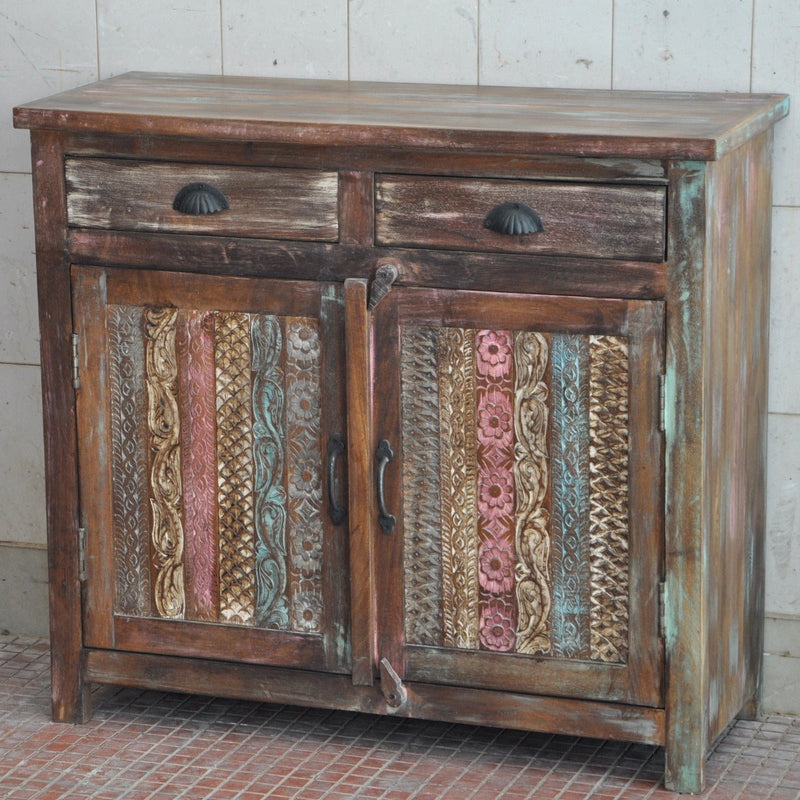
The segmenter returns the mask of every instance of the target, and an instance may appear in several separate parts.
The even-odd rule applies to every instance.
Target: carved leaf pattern
[[[516,568],[516,592],[518,612],[516,651],[525,654],[547,653],[550,649],[549,617],[551,605],[549,515],[544,505],[548,487],[548,389],[544,379],[548,361],[548,342],[542,334],[531,332],[520,332],[515,335],[514,356],[516,375],[516,391],[514,413],[516,440],[514,450],[517,499],[515,540],[518,557]]]
[[[151,535],[155,574],[153,587],[155,611],[162,617],[181,618],[185,610],[183,565],[184,537],[181,511],[180,424],[177,400],[177,363],[175,347],[175,328],[177,312],[174,308],[147,308],[145,312],[146,358],[146,382],[148,398],[148,412],[147,417],[151,455],[151,500],[152,520]]]
[[[257,596],[255,600],[255,621],[257,625],[271,628],[286,629],[289,624],[289,608],[286,596],[287,578],[286,555],[286,494],[283,484],[285,456],[281,433],[284,428],[284,406],[283,373],[280,362],[283,343],[281,327],[277,317],[253,315],[252,323],[253,415],[252,429],[254,470],[255,518],[255,565]]]

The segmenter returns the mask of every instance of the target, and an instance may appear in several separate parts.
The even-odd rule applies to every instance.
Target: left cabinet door
[[[344,486],[343,314],[340,289],[332,284],[73,266],[72,287],[78,362],[77,400],[82,524],[85,530],[84,643],[89,647],[190,656],[341,672],[349,671],[349,621]]]

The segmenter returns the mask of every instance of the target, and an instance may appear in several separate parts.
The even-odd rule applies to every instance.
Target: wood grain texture
[[[223,235],[304,240],[335,241],[338,236],[337,209],[337,175],[332,172],[222,167],[209,164],[172,164],[142,161],[98,159],[67,159],[66,166],[68,200],[67,213],[69,225],[78,227],[182,233],[199,233]],[[173,209],[173,201],[182,187],[196,182],[212,184],[225,195],[231,207],[216,213],[196,215],[181,213]]]
[[[656,590],[661,568],[660,543],[662,528],[658,505],[662,464],[658,423],[658,365],[662,364],[663,304],[656,302],[574,299],[565,304],[559,297],[457,292],[396,286],[376,308],[374,338],[383,346],[376,358],[376,413],[384,435],[394,441],[396,395],[400,393],[404,469],[421,453],[439,452],[439,477],[430,477],[426,503],[449,515],[458,505],[458,531],[433,530],[430,544],[442,548],[440,597],[438,564],[413,538],[422,517],[415,492],[404,492],[401,522],[408,531],[402,551],[393,537],[378,533],[380,653],[393,648],[392,665],[405,665],[405,679],[500,689],[512,685],[521,691],[598,699],[605,693],[614,700],[656,706],[663,702]],[[563,562],[562,587],[547,574],[557,563],[550,553],[548,518],[553,500],[582,477],[585,513],[564,513],[564,527],[575,542]],[[407,557],[399,571],[414,572],[436,562],[437,573],[422,582],[432,587],[426,598],[443,606],[442,642],[430,611],[421,615],[424,637],[407,618],[416,614],[416,604],[392,570],[400,551]],[[583,416],[585,458],[574,464],[550,453],[548,415],[565,416],[564,403]],[[556,377],[548,362],[548,342],[577,340],[584,355],[578,366],[585,392]],[[636,443],[636,500],[629,501],[629,474],[598,469],[593,478],[589,466],[600,458],[597,452],[622,447],[625,458]],[[600,373],[592,375],[591,343],[596,329],[627,344],[626,360],[598,365]],[[625,546],[604,540],[609,521],[597,515],[609,493],[623,497]],[[462,428],[468,417],[449,403],[456,372],[473,377],[472,389],[458,402],[473,411],[474,456],[470,454]],[[615,569],[592,597],[592,563],[602,556],[614,559]],[[471,466],[474,510],[453,479],[453,465]],[[467,623],[470,583],[465,558],[476,566],[477,614]],[[611,444],[591,431],[591,414],[609,416]],[[432,443],[418,407],[440,406]],[[617,649],[610,658],[596,638],[610,632]],[[549,624],[562,641],[548,653]],[[412,355],[412,340],[417,334],[423,355]],[[501,317],[508,327],[493,329],[484,325]],[[466,363],[459,341],[472,341]],[[611,622],[592,611],[598,605],[610,614]],[[430,388],[429,372],[439,373],[438,385]],[[439,345],[421,344],[437,332]],[[470,639],[460,624],[478,628]],[[470,538],[471,550],[452,543]],[[522,653],[515,639],[525,633]],[[581,634],[576,648],[571,626]],[[558,622],[557,609],[571,624]]]
[[[75,394],[72,384],[72,358],[70,336],[73,330],[70,296],[70,282],[64,225],[66,217],[65,193],[62,166],[64,154],[61,138],[54,132],[44,131],[32,135],[32,166],[37,275],[41,344],[41,362],[47,527],[48,531],[48,579],[50,608],[59,611],[50,617],[51,673],[51,702],[53,719],[77,723],[89,715],[90,699],[83,672],[82,633],[82,603],[78,559],[79,502]]]
[[[110,379],[109,356],[106,341],[107,314],[104,300],[105,286],[102,274],[74,268],[71,272],[73,281],[72,298],[75,330],[78,335],[79,376],[84,375],[76,393],[76,402],[79,463],[87,467],[79,474],[79,487],[81,494],[81,522],[86,531],[85,573],[82,622],[84,643],[100,647],[114,647],[113,628],[110,621],[115,605],[116,576],[114,566],[116,543],[113,538],[100,532],[113,530],[115,512],[112,487],[114,483],[112,425],[109,412]],[[140,570],[147,575],[146,585],[150,584],[149,513],[145,514],[146,527],[136,533],[146,543],[141,552]],[[143,498],[147,504],[148,465],[145,458],[142,464],[144,469]],[[140,427],[146,428],[146,413]],[[146,597],[145,602],[150,607],[151,599]]]
[[[663,187],[629,187],[582,184],[380,175],[376,179],[376,241],[381,245],[424,246],[450,249],[553,254],[661,262],[664,257],[665,191]],[[508,202],[523,203],[533,208],[541,217],[544,230],[527,235],[505,235],[486,229],[484,219],[495,206]]]
[[[764,513],[763,504],[771,126],[789,110],[785,95],[694,94],[353,83],[131,73],[15,109],[15,124],[33,129],[33,166],[44,402],[54,719],[80,720],[89,710],[85,679],[420,716],[665,744],[667,785],[681,791],[700,791],[707,746],[736,713],[756,714],[761,678]],[[347,489],[347,523],[321,517],[322,561],[312,570],[325,600],[308,633],[114,613],[113,529],[112,383],[103,359],[106,306],[276,317],[285,339],[292,319],[320,320],[319,445],[346,428],[348,448],[321,500]],[[612,534],[600,534],[608,509],[604,498],[587,515],[588,542],[580,542],[577,597],[586,630],[575,658],[557,651],[568,607],[557,582],[557,534],[548,541],[537,525],[564,500],[568,395],[583,409],[584,388],[564,374],[563,343],[593,337],[626,341],[628,387],[615,387],[610,429],[627,427],[628,447],[590,430],[581,432],[596,479],[578,492],[605,498],[611,480]],[[418,419],[418,405],[402,406],[400,328],[436,330],[438,413],[439,460],[425,474],[441,484],[442,550],[442,645],[406,642],[403,541],[425,538],[411,520],[424,494],[401,469],[415,457],[402,417]],[[504,389],[531,415],[515,422],[516,448],[502,450],[509,469],[542,474],[514,483],[516,518],[496,537],[486,495],[498,487],[498,467],[478,445],[479,418],[495,388],[456,380],[441,363],[472,358],[446,331],[508,333],[517,345],[534,333],[548,343],[550,360],[539,376],[523,374],[536,358],[520,359]],[[545,210],[545,236],[510,242],[484,230],[481,204],[522,190],[524,201]],[[519,604],[516,647],[535,630],[531,653],[500,652],[457,629],[479,624],[497,599]],[[190,221],[169,209],[176,190],[192,180],[219,181],[234,202],[230,212]],[[393,539],[376,526],[375,447],[385,435],[396,451],[386,473],[386,503],[399,519]],[[372,315],[365,310],[369,279],[386,259],[399,268],[394,286]],[[384,657],[406,686],[406,704],[390,711],[374,678]],[[79,354],[87,383],[71,388],[71,332],[86,333]],[[289,584],[304,592],[303,554],[288,545]],[[87,527],[89,582],[80,585],[76,529]],[[480,561],[501,538],[518,563],[508,588],[499,551]],[[535,577],[546,579],[549,565],[552,587],[550,616]],[[456,411],[465,393],[480,397],[469,419]],[[665,365],[664,433],[660,430],[659,375]],[[533,455],[548,437],[562,457]],[[659,629],[660,586],[664,585],[665,627]],[[277,483],[301,497],[284,470]],[[465,424],[475,432],[474,448],[458,430]],[[598,451],[606,448],[610,467],[599,468]],[[70,262],[76,289],[70,304]]]
[[[760,697],[763,632],[763,543],[765,532],[765,485],[766,377],[768,358],[769,269],[769,253],[760,232],[769,230],[771,187],[769,168],[772,146],[770,134],[752,140],[736,154],[714,164],[708,175],[712,196],[706,221],[709,248],[707,254],[707,301],[712,320],[707,328],[706,448],[719,456],[706,462],[705,480],[709,490],[709,527],[706,555],[709,573],[708,613],[728,634],[723,637],[709,630],[708,663],[713,689],[709,702],[708,739],[711,744],[743,708],[748,716],[757,713]],[[718,578],[721,565],[726,579]]]
[[[137,133],[146,128],[149,134],[242,140],[266,139],[287,144],[383,145],[446,150],[479,150],[488,148],[495,151],[609,157],[619,156],[714,159],[761,131],[789,112],[786,95],[752,95],[672,93],[423,85],[130,73],[15,108],[15,124],[19,127],[48,127],[71,131]]]
[[[104,266],[128,266],[148,270],[163,270],[167,264],[186,272],[240,276],[257,276],[298,280],[342,281],[348,278],[367,278],[379,259],[374,249],[359,247],[333,247],[325,245],[194,236],[164,236],[72,229],[69,234],[70,247],[82,263]],[[379,255],[398,264],[400,272],[399,283],[407,285],[430,285],[456,289],[523,291],[574,296],[644,298],[663,298],[666,288],[666,265],[643,262],[538,256],[534,259],[523,255],[497,253],[493,254],[386,248]]]
[[[347,425],[349,484],[349,527],[351,628],[352,632],[352,678],[355,685],[372,686],[378,662],[376,638],[376,585],[373,516],[370,499],[376,495],[373,479],[372,382],[373,363],[371,345],[371,329],[367,312],[367,281],[351,279],[345,282],[346,355],[348,367],[347,380]]]

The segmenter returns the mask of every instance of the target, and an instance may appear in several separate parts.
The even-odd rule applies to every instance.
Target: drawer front
[[[336,173],[312,170],[232,167],[195,164],[179,164],[110,159],[76,158],[65,161],[68,201],[68,221],[71,226],[108,229],[308,240],[313,241],[335,241],[338,237],[338,179]],[[179,191],[193,184],[206,184],[216,188],[224,196],[227,207],[212,213],[193,213],[176,211],[172,206]]]
[[[652,261],[663,261],[665,254],[666,188],[661,186],[630,186],[509,180],[495,180],[383,175],[376,180],[376,239],[379,244],[520,253],[538,253]],[[498,233],[485,227],[484,221],[488,213],[502,203],[522,203],[537,211],[544,230],[524,235]]]

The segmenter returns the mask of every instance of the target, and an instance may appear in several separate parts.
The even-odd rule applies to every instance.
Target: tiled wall
[[[11,107],[18,103],[130,69],[329,78],[674,90],[777,91],[800,92],[800,2],[794,0],[505,0],[173,0],[0,0],[0,455],[0,629],[46,632],[43,490],[31,200],[27,132],[11,129]],[[769,709],[800,712],[800,375],[794,349],[800,325],[800,105],[780,124],[776,138],[770,396],[767,592],[768,623],[767,702]]]

